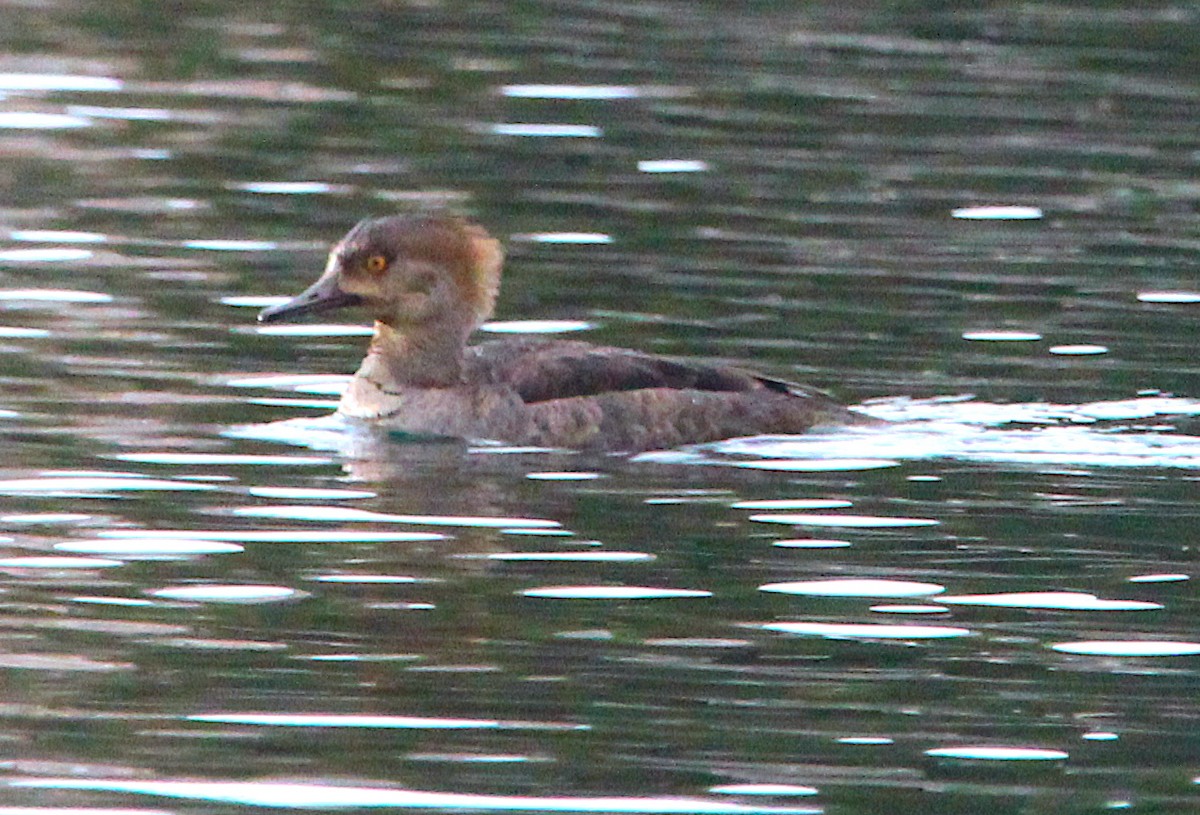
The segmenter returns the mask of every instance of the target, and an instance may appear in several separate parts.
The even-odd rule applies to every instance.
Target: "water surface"
[[[525,3],[283,5],[6,2],[0,42],[0,411],[7,457],[0,471],[0,710],[9,751],[0,785],[5,806],[165,812],[352,807],[553,812],[1005,812],[1188,808],[1200,773],[1193,562],[1200,392],[1195,378],[1197,85],[1191,63],[1195,11],[1189,5],[1037,4],[956,9],[938,4]],[[828,389],[897,427],[739,441],[625,458],[459,443],[414,443],[350,430],[328,415],[366,343],[356,314],[336,324],[258,327],[255,309],[304,288],[322,267],[324,248],[362,216],[436,207],[470,214],[507,242],[510,262],[493,332],[539,332],[745,365]]]

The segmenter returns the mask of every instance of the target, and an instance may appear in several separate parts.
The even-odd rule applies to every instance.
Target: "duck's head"
[[[481,227],[451,215],[395,216],[361,221],[331,250],[324,273],[311,287],[287,302],[264,309],[257,317],[261,322],[273,322],[353,305],[364,307],[378,321],[402,332],[448,324],[471,331],[491,315],[499,288],[503,252],[499,243]]]

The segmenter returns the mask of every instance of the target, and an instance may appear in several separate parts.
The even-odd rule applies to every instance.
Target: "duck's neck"
[[[357,375],[371,381],[386,391],[399,391],[409,388],[449,388],[464,384],[464,349],[473,326],[440,327],[435,331],[419,331],[401,332],[387,323],[376,321],[374,328],[374,334],[368,353]]]

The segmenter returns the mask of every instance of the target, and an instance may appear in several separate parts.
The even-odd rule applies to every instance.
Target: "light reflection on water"
[[[767,457],[767,461],[733,464],[771,469],[775,459],[780,469],[803,467],[802,461],[812,461],[814,469],[824,462],[856,461],[869,454],[897,461],[941,459],[1032,465],[1060,464],[1099,467],[1158,467],[1192,469],[1200,467],[1200,438],[1172,431],[1173,422],[1200,414],[1200,402],[1182,398],[1155,396],[1112,402],[1066,405],[1041,403],[995,404],[953,398],[925,400],[898,399],[875,402],[866,407],[872,415],[898,423],[884,430],[815,434],[804,437],[759,438],[722,442],[712,446],[712,450],[730,456]],[[720,462],[701,453],[653,453],[654,460],[685,463]]]
[[[935,639],[969,637],[973,632],[969,629],[958,627],[907,624],[901,625],[891,625],[879,623],[854,624],[850,623],[822,623],[787,622],[764,625],[765,630],[801,636],[814,636],[832,639],[842,639],[919,641],[927,639]]]
[[[310,809],[315,808],[385,807],[406,809],[537,812],[633,813],[637,815],[672,815],[687,813],[699,815],[816,815],[821,809],[743,805],[696,799],[638,797],[622,798],[597,798],[498,796],[443,793],[414,790],[306,784],[261,783],[139,782],[119,780],[83,780],[66,778],[21,780],[12,782],[13,787],[98,790],[257,806]]]
[[[800,581],[765,584],[759,587],[760,591],[812,597],[864,597],[881,598],[926,597],[939,594],[945,591],[945,587],[936,584],[907,581],[880,579],[834,579],[832,580]]]
[[[302,593],[288,587],[264,585],[232,585],[207,584],[198,586],[185,586],[161,588],[149,592],[152,596],[169,600],[206,603],[255,604],[291,601],[300,598]]]

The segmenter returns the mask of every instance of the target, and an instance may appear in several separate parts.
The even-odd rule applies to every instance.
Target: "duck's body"
[[[468,336],[490,315],[498,289],[502,254],[498,243],[477,226],[446,216],[414,217],[398,216],[361,222],[332,250],[325,274],[301,296],[259,314],[264,322],[349,305],[364,305],[376,312],[375,332],[368,355],[340,401],[339,413],[405,433],[496,440],[514,444],[630,452],[751,435],[801,433],[820,426],[877,424],[876,420],[848,410],[821,392],[737,369],[677,361],[629,350],[572,341],[503,340],[467,346]]]
[[[382,360],[368,360],[353,379],[338,410],[348,417],[379,422],[410,433],[502,440],[518,444],[585,449],[636,451],[763,433],[799,433],[817,426],[869,422],[867,418],[846,410],[827,397],[781,382],[757,377],[734,369],[687,364],[625,350],[568,341],[504,340],[466,347],[462,383],[451,387],[396,386],[377,374],[387,369]]]

